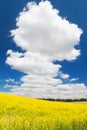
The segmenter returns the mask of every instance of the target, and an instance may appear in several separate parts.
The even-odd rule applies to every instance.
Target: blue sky
[[[84,2],[80,0],[62,0],[54,1],[56,0],[52,0],[50,1],[54,8],[55,8],[60,11],[59,16],[60,14],[61,18],[65,17],[67,21],[68,21],[75,24],[80,28],[83,30],[83,34],[80,36],[80,40],[79,45],[78,45],[75,47],[81,51],[81,54],[74,60],[69,61],[65,60],[60,61],[57,59],[56,58],[55,64],[61,65],[62,66],[59,73],[58,72],[58,76],[56,75],[57,78],[61,77],[63,82],[63,84],[84,84],[85,88],[87,85],[87,78],[86,80],[87,74],[87,12],[86,14],[87,10],[86,4],[87,6],[87,1],[85,0],[84,1]],[[7,52],[8,50],[12,50],[19,53],[19,52],[24,53],[23,47],[21,49],[21,45],[19,48],[13,39],[10,35],[10,31],[17,28],[16,25],[17,22],[16,19],[19,13],[21,12],[28,2],[32,2],[28,0],[17,1],[19,0],[11,1],[13,0],[5,1],[4,0],[0,2],[0,91],[6,92],[10,92],[11,91],[15,93],[9,85],[13,85],[15,87],[22,87],[23,83],[25,83],[25,81],[23,80],[19,80],[24,77],[22,76],[29,75],[23,71],[19,71],[19,69],[15,69],[15,66],[13,64],[7,63],[6,65],[6,60],[8,56],[7,57]],[[70,76],[68,77],[66,76],[67,78],[63,78],[60,75],[64,75],[62,74],[67,74]],[[78,79],[71,83],[70,82],[71,78],[72,79]],[[41,2],[36,0],[35,2],[37,3]],[[14,69],[11,69],[11,65],[14,68]],[[20,89],[20,91],[21,92],[17,94],[21,95],[20,93],[22,93]],[[34,90],[29,89],[29,91],[33,91]],[[28,97],[28,94],[23,94],[23,95],[27,95]],[[7,85],[8,85],[8,87],[4,87]],[[79,86],[78,89],[79,91]],[[32,95],[31,93],[30,96]]]

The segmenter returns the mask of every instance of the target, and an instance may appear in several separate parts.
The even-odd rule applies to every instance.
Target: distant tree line
[[[54,101],[58,101],[69,102],[76,102],[87,101],[87,99],[86,98],[74,99],[57,99],[47,98],[49,99],[42,98],[38,98],[42,100]]]

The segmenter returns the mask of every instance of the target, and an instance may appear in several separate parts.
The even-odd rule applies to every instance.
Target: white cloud
[[[69,74],[65,74],[60,71],[60,73],[59,74],[62,79],[68,79],[70,77]]]
[[[10,79],[7,79],[4,81],[8,83],[19,84],[19,82],[16,82],[15,79],[9,78]]]
[[[6,79],[6,82],[14,82],[14,79],[8,78],[10,79]]]
[[[49,1],[42,1],[37,5],[38,4],[32,2],[27,4],[27,5],[19,15],[16,20],[16,24],[17,28],[11,31],[11,36],[13,36],[13,39],[17,46],[26,51],[23,53],[15,52],[11,50],[8,50],[7,53],[8,57],[7,58],[6,63],[10,65],[12,69],[16,69],[17,70],[25,73],[26,75],[22,77],[21,78],[22,83],[20,87],[17,87],[11,88],[11,92],[19,95],[23,95],[31,97],[35,97],[54,98],[68,98],[81,97],[86,95],[86,86],[83,84],[63,84],[63,81],[60,79],[66,79],[70,77],[68,74],[64,74],[60,69],[62,66],[58,64],[57,65],[53,64],[53,61],[56,60],[61,61],[65,60],[69,61],[74,60],[80,55],[80,50],[75,49],[75,46],[79,44],[80,40],[80,37],[82,33],[82,30],[75,24],[70,23],[69,21],[59,15],[59,11],[53,8],[53,7]],[[53,78],[57,76],[61,78]]]
[[[42,88],[44,84],[46,86],[50,85],[57,86],[57,85],[62,83],[63,82],[59,79],[56,79],[50,76],[45,76],[47,75],[42,76],[30,75],[26,75],[28,76],[23,76],[21,79],[22,82],[29,84],[29,86],[31,86],[35,85],[33,86],[37,85],[35,86],[42,85]]]
[[[13,69],[16,69],[25,73],[28,74],[44,75],[50,75],[55,76],[58,72],[61,67],[61,65],[54,65],[50,60],[49,62],[48,57],[44,57],[38,53],[33,53],[28,51],[25,53],[12,52],[13,51],[9,50],[8,50],[7,55],[8,54],[9,54],[9,55],[6,61],[7,64],[11,65]],[[9,51],[11,51],[10,53],[8,53]]]
[[[13,88],[14,89],[18,87],[18,86],[13,85],[15,86],[7,84],[3,87],[6,88]]]
[[[42,87],[42,85],[37,86],[35,85],[34,87],[34,84],[31,88],[30,84],[25,84],[25,83],[20,86],[22,87],[19,87],[15,89],[16,88],[11,89],[11,93],[13,93],[19,95],[31,97],[46,98],[63,98],[65,99],[70,98],[74,99],[75,98],[87,98],[87,90],[85,85],[83,84],[61,84],[55,87],[51,86],[46,86]]]
[[[49,60],[63,60],[65,59],[70,61],[76,59],[80,54],[80,50],[75,49],[75,45],[78,45],[80,40],[80,37],[82,33],[82,30],[75,24],[70,23],[69,21],[64,18],[63,19],[60,15],[59,17],[59,11],[53,8],[53,7],[49,1],[41,1],[38,5],[35,3],[28,3],[26,8],[20,13],[16,21],[17,22],[16,24],[17,28],[16,29],[11,31],[11,35],[12,35],[15,42],[15,43],[23,49],[27,51],[29,51],[39,53],[43,56],[47,56],[51,59]]]
[[[80,78],[74,78],[70,79],[70,82],[73,82],[78,80]]]
[[[6,63],[12,66],[12,68],[20,71],[25,73],[26,74],[28,75],[22,77],[21,80],[23,82],[26,84],[28,84],[32,87],[33,85],[45,87],[43,86],[53,86],[51,85],[55,86],[62,83],[61,79],[59,79],[53,78],[58,74],[61,67],[61,65],[56,65],[49,61],[48,58],[49,57],[44,57],[41,55],[37,53],[32,53],[28,51],[24,53],[21,54],[23,55],[19,54],[21,53],[15,52],[10,51],[10,54],[8,53],[9,51],[6,53],[9,54],[8,59],[7,57]]]

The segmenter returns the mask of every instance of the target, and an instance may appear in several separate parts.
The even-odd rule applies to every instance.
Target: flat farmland
[[[53,102],[35,99],[18,96],[11,95],[7,94],[2,94],[1,92],[0,97],[0,130],[87,130],[87,104],[85,103],[79,102],[81,103],[76,103],[58,102]]]

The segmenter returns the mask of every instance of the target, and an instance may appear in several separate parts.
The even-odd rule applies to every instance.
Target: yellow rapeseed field
[[[87,104],[70,103],[56,102],[45,101],[29,98],[22,97],[18,96],[15,96],[7,94],[2,94],[1,92],[0,97],[0,130],[87,130]]]

